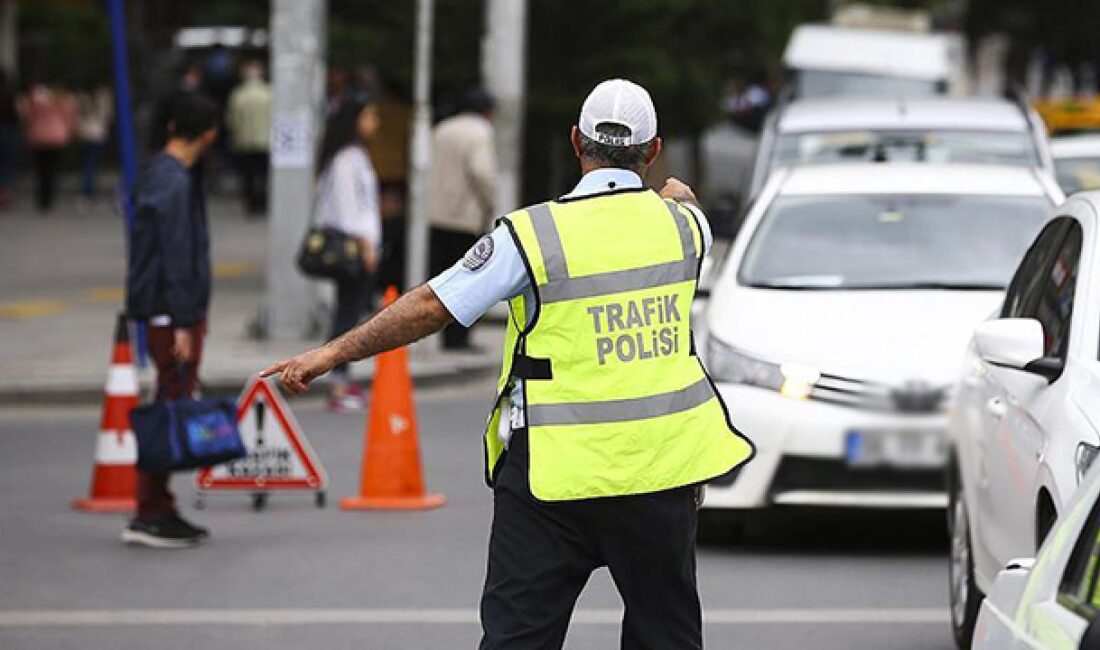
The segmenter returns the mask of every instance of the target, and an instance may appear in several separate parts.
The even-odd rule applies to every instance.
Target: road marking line
[[[125,298],[125,293],[123,287],[119,286],[102,286],[91,288],[84,293],[84,299],[91,302],[117,302],[121,303]]]
[[[0,319],[6,319],[21,320],[53,315],[67,311],[71,308],[70,303],[58,300],[27,300],[0,304]]]
[[[258,262],[246,261],[226,261],[214,263],[212,271],[214,279],[232,279],[258,275],[260,268]]]
[[[106,610],[0,610],[0,628],[23,627],[123,626],[206,625],[253,625],[370,624],[478,624],[477,609],[426,609],[130,609]],[[945,624],[950,618],[945,610],[936,608],[917,609],[707,609],[703,620],[710,625],[749,624]],[[618,625],[622,618],[622,609],[581,609],[574,612],[573,623],[581,625]]]

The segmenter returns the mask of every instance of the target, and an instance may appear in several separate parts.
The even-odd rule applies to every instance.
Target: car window
[[[1058,182],[1067,195],[1080,191],[1100,189],[1100,157],[1074,157],[1055,159],[1054,164]]]
[[[1033,316],[1042,323],[1044,334],[1044,356],[1065,359],[1068,351],[1069,332],[1083,236],[1081,227],[1077,221],[1073,219],[1068,233],[1053,263],[1046,274]]]
[[[1065,236],[1068,218],[1060,217],[1049,222],[1030,246],[1019,265],[1009,285],[1001,313],[1001,318],[1021,318],[1030,316],[1030,310],[1036,303],[1045,270],[1049,268],[1052,259]]]
[[[812,69],[798,70],[796,84],[798,97],[852,96],[867,97],[913,97],[938,95],[946,93],[946,84],[938,80],[913,78],[866,73]]]
[[[816,290],[918,289],[1003,290],[1024,249],[1044,222],[1051,205],[1042,197],[985,195],[844,195],[795,195],[779,197],[771,204],[751,239],[739,269],[739,283],[762,288]]]
[[[771,159],[771,168],[801,164],[823,164],[866,161],[1005,164],[1019,166],[1038,166],[1039,159],[1034,142],[1027,131],[972,131],[945,129],[923,130],[859,130],[837,131],[804,131],[781,134],[776,141],[775,152]]]

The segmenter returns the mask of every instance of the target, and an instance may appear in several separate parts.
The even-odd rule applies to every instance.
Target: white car
[[[1100,449],[1100,286],[1100,249],[1099,192],[1078,194],[1058,208],[1022,259],[997,314],[977,327],[965,357],[949,421],[953,452],[949,482],[951,489],[951,596],[953,628],[960,647],[965,647],[983,594],[989,591],[999,570],[1012,558],[1032,556],[1077,488],[1084,472]]]
[[[780,167],[809,164],[824,164],[867,161],[998,164],[1032,167],[1053,171],[1049,141],[1039,115],[1024,102],[993,98],[833,98],[801,99],[781,104],[770,113],[765,123],[747,196],[754,196],[762,187],[771,171]]]
[[[1100,646],[1100,586],[1095,569],[1100,558],[1100,468],[1091,471],[1036,557],[1012,560],[998,575],[989,596],[982,603],[971,646],[975,650],[1097,650]],[[1094,391],[1094,399],[1100,396]]]
[[[740,512],[778,505],[944,508],[943,467],[947,455],[944,406],[969,334],[998,304],[1015,264],[1061,194],[1052,178],[1027,168],[896,163],[797,167],[776,171],[749,215],[717,276],[696,345],[728,407],[732,423],[755,443],[757,454],[747,465],[708,484],[702,512],[705,530],[726,537],[741,527]]]
[[[1057,180],[1067,195],[1086,190],[1100,190],[1100,135],[1057,136],[1051,140],[1051,148]]]

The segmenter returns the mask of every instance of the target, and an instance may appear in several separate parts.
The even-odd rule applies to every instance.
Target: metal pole
[[[522,135],[524,104],[527,0],[487,0],[485,15],[485,34],[482,45],[482,75],[486,86],[496,99],[497,105],[494,117],[499,171],[499,179],[496,210],[498,214],[517,208],[520,200],[520,177],[522,154]]]
[[[120,160],[119,204],[123,212],[127,242],[133,230],[134,212],[132,193],[136,177],[136,146],[130,92],[125,14],[122,0],[108,0],[107,4],[112,40],[112,59],[116,102],[117,126]],[[135,328],[135,345],[139,367],[145,368],[147,360],[146,333],[143,324],[138,323]]]
[[[271,52],[273,87],[270,193],[269,244],[266,279],[267,283],[266,318],[261,318],[260,333],[307,334],[313,322],[315,296],[312,286],[295,268],[295,259],[312,211],[314,187],[314,154],[319,130],[324,84],[324,62],[327,4],[326,0],[273,0],[271,20]]]
[[[430,163],[430,139],[431,109],[430,100],[433,0],[417,0],[417,9],[414,60],[414,102],[409,175],[409,217],[407,226],[406,283],[408,289],[423,283],[427,280],[428,226],[428,216],[426,212],[426,184],[428,168]]]

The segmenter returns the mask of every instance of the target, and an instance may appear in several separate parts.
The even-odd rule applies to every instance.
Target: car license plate
[[[925,429],[902,430],[861,429],[848,431],[845,440],[845,458],[848,465],[854,467],[873,467],[884,466],[920,469],[941,467],[946,463],[947,449],[946,437],[942,431]]]

